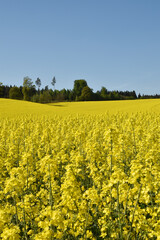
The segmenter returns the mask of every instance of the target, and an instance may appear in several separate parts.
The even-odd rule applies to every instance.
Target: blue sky
[[[6,85],[14,84],[18,86],[22,85],[24,76],[29,76],[34,82],[38,76],[41,79],[43,88],[46,84],[51,88],[51,81],[54,75],[57,81],[56,86],[57,89],[72,89],[74,80],[79,79],[85,79],[90,87],[95,91],[100,90],[103,85],[109,90],[135,90],[137,94],[140,93],[151,94],[160,93],[160,5],[160,0],[52,0],[0,0],[0,82]]]

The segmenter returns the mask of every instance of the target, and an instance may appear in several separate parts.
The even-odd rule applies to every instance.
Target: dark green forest
[[[30,101],[40,103],[47,103],[61,101],[93,101],[116,100],[126,100],[137,99],[160,98],[160,95],[156,94],[157,95],[142,95],[138,94],[138,97],[135,91],[122,91],[112,90],[114,91],[107,90],[107,88],[103,86],[100,91],[93,92],[92,88],[89,87],[86,80],[83,79],[75,80],[73,85],[73,89],[65,89],[59,90],[55,89],[56,79],[54,76],[51,82],[53,89],[48,87],[48,85],[41,89],[41,82],[40,78],[37,78],[34,83],[30,77],[24,77],[22,86],[3,85],[3,83],[0,83],[0,98],[6,98],[22,100]]]

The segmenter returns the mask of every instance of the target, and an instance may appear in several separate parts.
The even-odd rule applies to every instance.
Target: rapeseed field
[[[160,113],[160,99],[155,99],[147,100],[149,99],[118,101],[110,101],[76,102],[64,102],[48,104],[41,104],[24,101],[7,99],[0,98],[0,117],[14,117],[27,115],[42,116],[42,115],[49,116],[57,115],[60,116],[67,116],[71,114],[75,115],[78,114],[102,114],[106,113],[115,114],[120,112],[125,113],[133,114],[139,112],[151,112]]]
[[[56,239],[67,240],[90,239],[94,240],[109,239],[154,239],[160,240],[160,134],[160,100],[140,100],[130,101],[57,103],[46,105],[14,100],[0,99],[0,240],[17,240],[22,239],[47,240]]]

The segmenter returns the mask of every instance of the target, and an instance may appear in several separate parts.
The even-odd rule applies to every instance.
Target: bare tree
[[[56,80],[55,76],[54,76],[51,82],[52,86],[53,85],[55,91],[55,89]]]

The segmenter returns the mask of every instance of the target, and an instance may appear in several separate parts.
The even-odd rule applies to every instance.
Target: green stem
[[[22,200],[23,202],[23,214],[24,228],[24,235],[26,240],[28,239],[27,235],[26,224],[25,211],[24,203],[24,199]]]
[[[111,143],[110,141],[111,145],[111,149],[110,162],[110,171],[112,174],[112,163],[113,165],[112,160],[112,148],[113,150],[112,143],[112,137],[111,139]]]
[[[53,207],[53,201],[52,188],[51,181],[51,177],[50,164],[48,165],[49,175],[49,203],[51,207],[51,211]]]
[[[16,201],[15,196],[14,198],[15,209],[16,215],[16,225],[18,225],[18,213]]]
[[[122,239],[122,226],[120,218],[120,211],[119,198],[119,180],[117,183],[117,203],[118,215],[119,223],[120,235],[120,239]]]
[[[135,213],[138,203],[139,200],[142,187],[142,185],[141,183],[139,190],[137,199],[134,209],[131,223],[130,232],[128,236],[128,239],[130,239],[130,235],[133,229],[133,225],[135,214]]]

